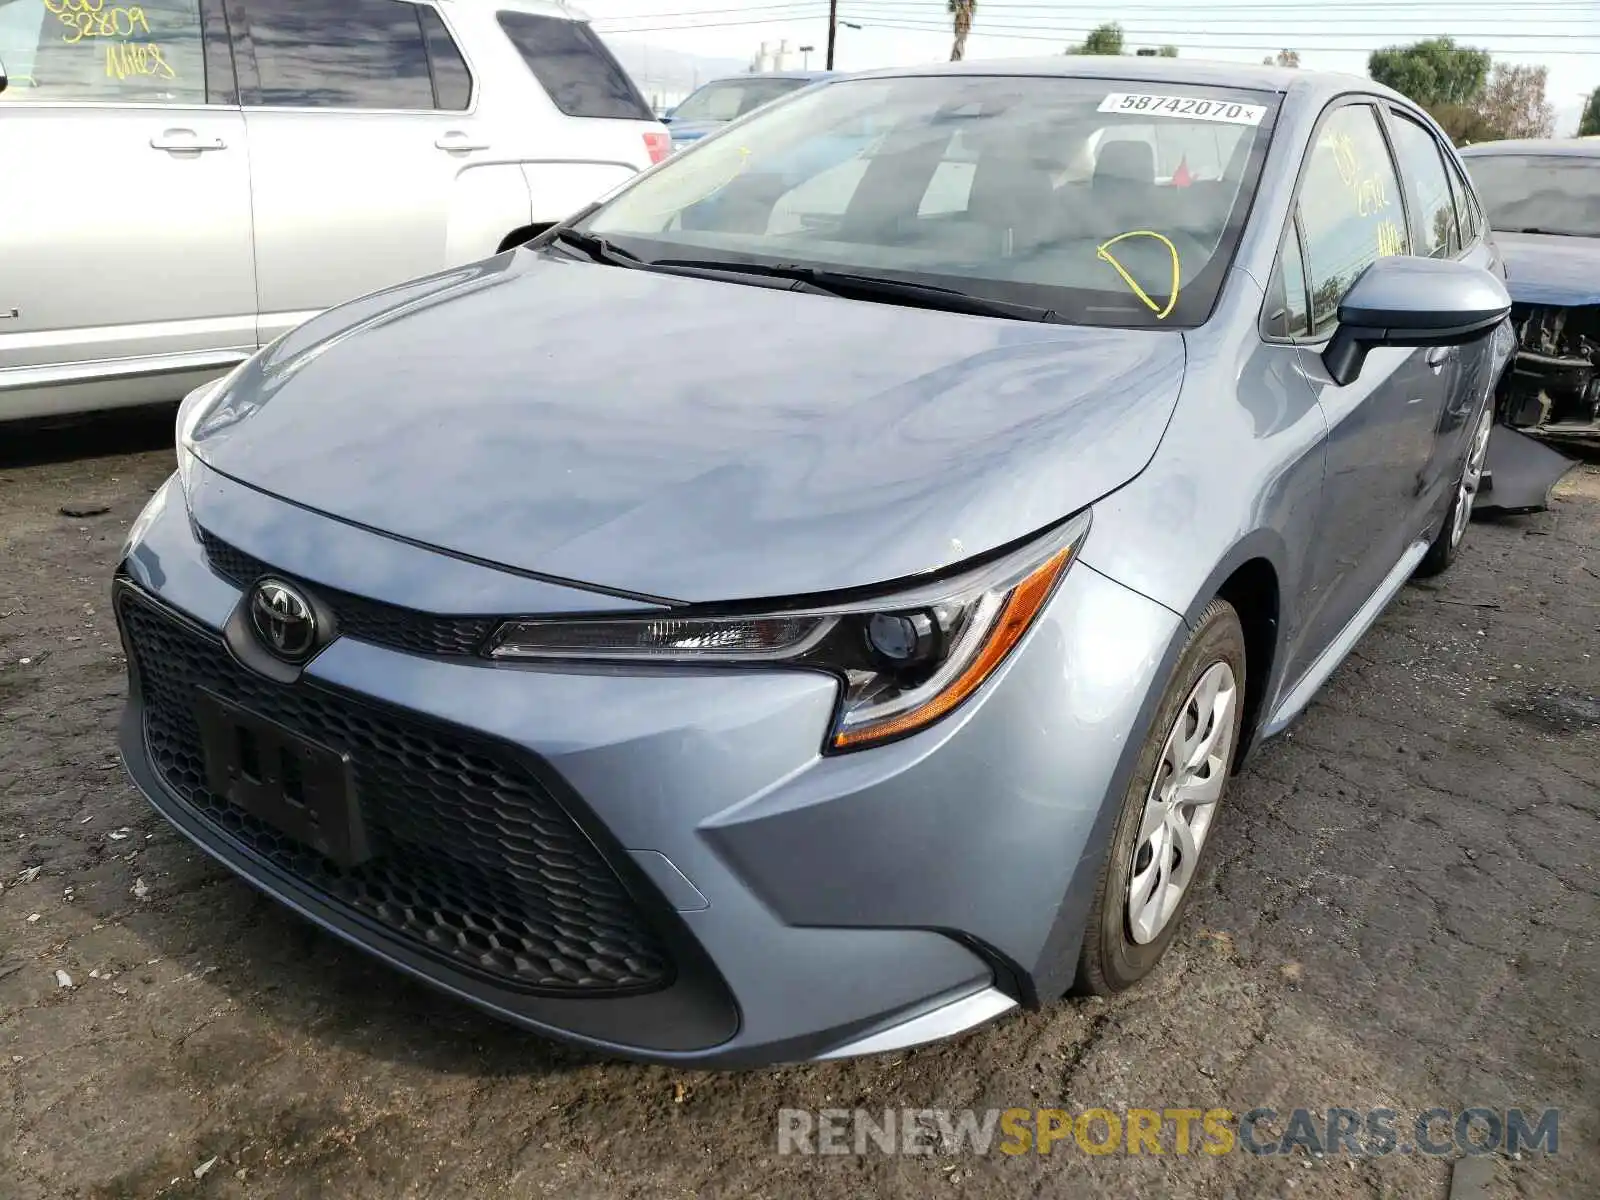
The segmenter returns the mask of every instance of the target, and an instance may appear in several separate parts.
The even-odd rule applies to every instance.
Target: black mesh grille
[[[489,976],[503,986],[541,994],[591,995],[654,990],[672,982],[670,955],[618,878],[576,824],[507,748],[417,720],[407,714],[305,684],[280,686],[237,665],[221,644],[124,588],[117,606],[143,690],[146,741],[153,765],[167,785],[199,816],[318,892],[459,967]],[[372,857],[357,868],[343,869],[209,790],[193,703],[200,686],[238,705],[349,756]]]
[[[471,656],[477,654],[497,624],[493,618],[445,617],[416,611],[319,586],[315,589],[334,611],[341,635],[415,654],[434,656]],[[199,536],[208,559],[215,570],[242,589],[260,577],[277,573],[270,566],[202,529]]]

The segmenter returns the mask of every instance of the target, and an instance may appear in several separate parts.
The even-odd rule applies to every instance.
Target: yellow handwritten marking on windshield
[[[1123,233],[1100,245],[1097,250],[1097,257],[1111,265],[1137,297],[1155,313],[1158,319],[1164,319],[1170,315],[1179,299],[1181,282],[1180,277],[1180,255],[1172,241],[1160,233],[1147,230],[1137,230]],[[1141,286],[1110,252],[1111,247],[1127,239],[1138,237],[1152,238],[1162,243],[1170,253],[1172,264],[1172,274],[1170,295],[1164,307],[1158,304]]]

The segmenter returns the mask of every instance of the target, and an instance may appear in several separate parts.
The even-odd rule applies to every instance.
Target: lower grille
[[[409,714],[306,684],[280,686],[240,667],[219,642],[124,587],[117,610],[138,673],[149,756],[162,781],[200,818],[323,896],[437,958],[515,990],[548,995],[603,995],[656,990],[672,982],[674,967],[658,935],[590,840],[509,748],[424,722]],[[349,757],[372,857],[357,867],[344,869],[209,790],[193,703],[200,687]]]

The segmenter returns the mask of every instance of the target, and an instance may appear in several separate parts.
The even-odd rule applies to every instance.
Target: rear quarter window
[[[620,64],[585,22],[506,11],[497,15],[500,26],[560,112],[572,117],[653,120],[653,114]]]

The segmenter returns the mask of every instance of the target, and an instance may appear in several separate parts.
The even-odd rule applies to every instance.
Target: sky
[[[1177,44],[1183,57],[1255,62],[1283,47],[1299,51],[1302,67],[1363,73],[1370,50],[1442,35],[1490,51],[1496,60],[1548,67],[1547,99],[1558,109],[1558,133],[1573,133],[1583,96],[1600,84],[1600,0],[1327,0],[1292,5],[1259,0],[1197,0],[1189,5],[1165,0],[1015,0],[980,0],[967,50],[968,59],[1058,54],[1104,20],[1118,20],[1130,46]],[[829,23],[826,0],[575,0],[608,39],[749,64],[762,42],[814,46],[809,65],[822,67]],[[952,38],[946,0],[837,0],[841,24],[836,45],[836,68],[845,70],[948,60]]]

